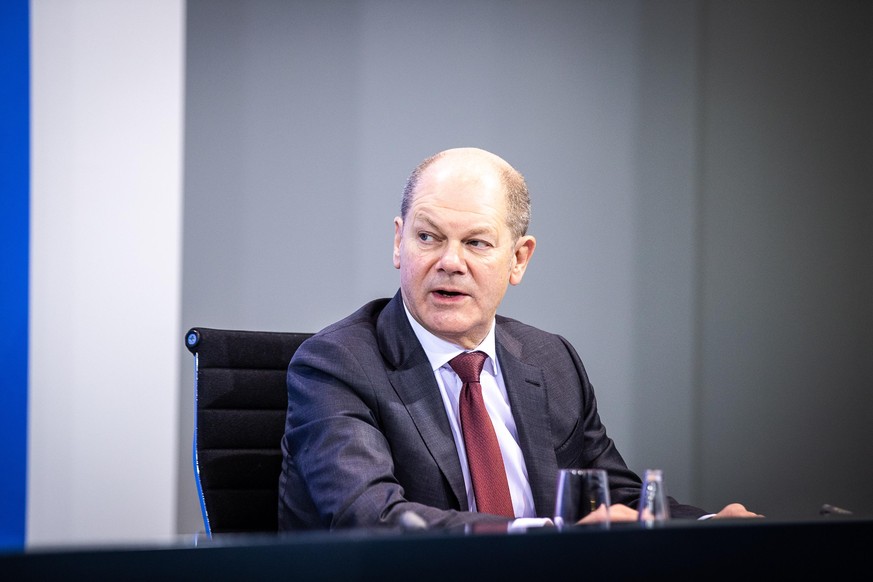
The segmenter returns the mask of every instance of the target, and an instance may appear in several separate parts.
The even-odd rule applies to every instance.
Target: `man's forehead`
[[[456,196],[462,199],[453,201],[463,206],[465,202],[474,205],[481,203],[502,207],[505,202],[505,189],[501,176],[494,165],[481,163],[481,161],[464,159],[459,163],[444,163],[440,160],[427,169],[419,180],[413,196],[412,204],[429,203],[440,199],[447,200]]]
[[[506,212],[506,197],[502,184],[498,181],[485,180],[478,176],[445,176],[441,180],[439,175],[431,179],[425,179],[421,180],[412,200],[411,207],[416,209],[416,214],[427,207],[434,213],[453,212],[479,214],[488,217]]]
[[[466,208],[450,208],[433,205],[424,204],[414,209],[412,216],[412,222],[417,224],[424,223],[437,228],[463,223],[466,228],[478,231],[490,231],[495,229],[498,222],[497,217],[491,213],[476,212]]]
[[[481,206],[471,206],[464,204],[457,206],[442,204],[426,195],[418,204],[414,203],[408,223],[412,229],[425,229],[439,234],[464,237],[487,236],[502,240],[505,227],[501,210],[493,209],[493,211]]]

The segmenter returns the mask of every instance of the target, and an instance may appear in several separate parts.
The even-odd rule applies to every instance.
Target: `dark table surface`
[[[562,576],[585,579],[701,578],[710,575],[719,580],[735,576],[747,579],[824,576],[830,579],[868,579],[873,558],[873,518],[831,517],[805,521],[740,520],[676,521],[650,530],[636,524],[614,524],[608,529],[575,528],[566,532],[544,527],[519,533],[455,531],[422,531],[364,530],[267,535],[186,536],[169,543],[42,548],[0,553],[0,580],[82,579],[87,580],[376,580],[439,581],[547,579]]]

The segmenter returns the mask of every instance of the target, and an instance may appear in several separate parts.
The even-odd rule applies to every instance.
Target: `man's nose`
[[[450,243],[445,245],[438,264],[439,269],[449,273],[461,273],[465,272],[466,268],[463,245],[460,243]]]

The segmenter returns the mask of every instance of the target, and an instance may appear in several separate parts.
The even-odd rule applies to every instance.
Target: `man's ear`
[[[514,254],[514,261],[511,269],[509,282],[513,285],[517,285],[521,282],[526,269],[534,252],[536,245],[536,241],[533,236],[527,235],[522,237],[516,242]]]
[[[400,247],[402,235],[403,221],[400,216],[394,218],[394,228],[395,232],[394,235],[393,258],[393,264],[396,269],[400,269]]]

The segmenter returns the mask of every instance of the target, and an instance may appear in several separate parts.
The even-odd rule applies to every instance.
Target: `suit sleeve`
[[[390,405],[384,396],[390,388],[385,378],[368,374],[374,366],[362,366],[360,359],[369,354],[355,353],[347,347],[346,342],[332,341],[329,335],[313,337],[301,346],[288,367],[288,405],[285,436],[283,440],[283,470],[280,482],[280,529],[398,526],[401,516],[408,511],[414,512],[430,526],[458,527],[474,523],[506,523],[506,518],[437,507],[407,499],[403,487],[396,477],[391,447],[382,424],[382,407]]]

